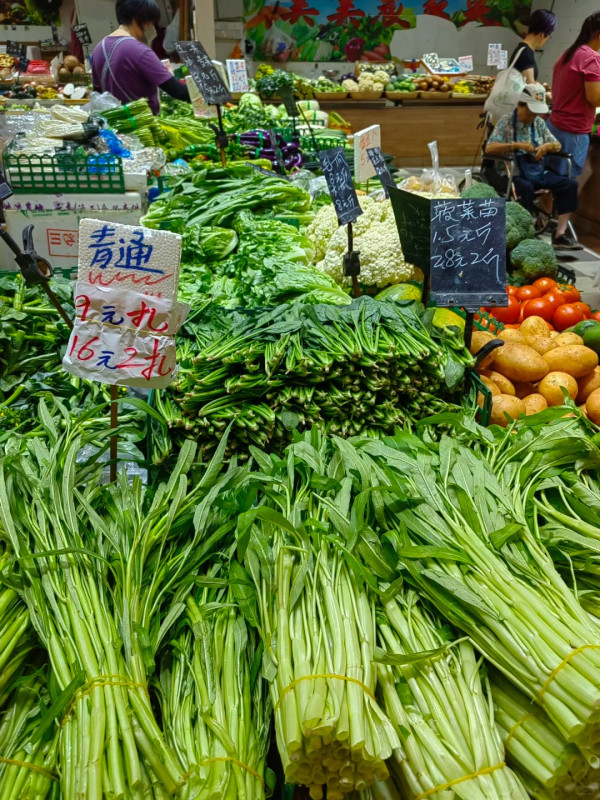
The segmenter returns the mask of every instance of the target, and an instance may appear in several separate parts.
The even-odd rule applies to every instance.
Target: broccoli
[[[531,215],[523,206],[516,202],[507,202],[506,207],[506,231],[507,249],[511,250],[524,240],[531,239],[535,236],[535,231]]]
[[[474,198],[479,199],[494,198],[498,198],[499,196],[495,190],[489,185],[485,183],[477,182],[472,184],[472,186],[461,193],[461,198],[465,198],[469,199]]]
[[[552,245],[538,239],[529,239],[521,242],[511,251],[511,260],[513,268],[520,270],[529,283],[541,277],[556,277],[558,264],[556,256]]]

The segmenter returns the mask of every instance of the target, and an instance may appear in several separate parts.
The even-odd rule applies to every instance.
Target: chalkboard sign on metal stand
[[[389,187],[397,188],[394,180],[386,163],[381,150],[378,146],[371,148],[367,148],[367,154],[381,182],[386,197],[389,197]]]
[[[319,157],[338,219],[339,225],[347,225],[348,243],[348,250],[344,257],[344,274],[352,279],[354,296],[359,297],[361,293],[358,281],[360,273],[360,266],[359,251],[354,251],[353,232],[352,223],[363,213],[359,203],[349,166],[342,148],[338,147],[319,152]]]
[[[438,307],[463,307],[466,313],[465,342],[469,348],[473,330],[474,315],[483,306],[508,306],[506,287],[506,233],[505,200],[498,198],[431,200],[431,295]]]
[[[285,165],[280,147],[278,142],[276,133],[273,129],[269,129],[269,137],[271,146],[274,152],[274,155],[281,175],[285,176]]]
[[[223,128],[222,113],[222,105],[231,102],[232,98],[230,92],[208,54],[200,42],[191,42],[181,41],[176,43],[176,49],[207,105],[215,105],[217,110],[218,126],[211,125],[215,133],[216,146],[220,149],[222,166],[226,165],[226,156],[225,152],[228,142],[228,138]]]
[[[292,120],[294,136],[297,134],[297,127],[296,120],[298,116],[298,109],[296,103],[295,96],[292,87],[286,86],[280,89],[280,94],[287,114]]]

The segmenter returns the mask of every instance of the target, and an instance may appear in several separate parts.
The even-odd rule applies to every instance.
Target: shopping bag
[[[516,70],[514,66],[523,49],[519,48],[513,60],[506,70],[499,72],[496,78],[493,88],[484,105],[484,111],[488,113],[492,118],[496,120],[500,117],[513,111],[516,107],[520,96],[526,84],[525,79],[520,71]]]

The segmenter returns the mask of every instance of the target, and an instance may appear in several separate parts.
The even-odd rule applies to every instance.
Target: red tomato
[[[580,301],[572,303],[583,312],[584,318],[589,319],[591,315],[591,309],[589,305],[583,302]]]
[[[520,310],[520,305],[515,296],[508,296],[508,307],[495,307],[490,309],[490,314],[499,321],[506,324],[511,324],[518,321]]]
[[[553,325],[549,322],[547,321],[546,323],[548,327],[549,331],[554,331],[555,329]]]
[[[558,286],[555,280],[551,278],[547,277],[542,277],[533,282],[533,286],[540,289],[544,293],[554,290]]]
[[[536,287],[532,286],[524,286],[517,289],[516,296],[519,301],[523,301],[528,300],[535,298],[541,297],[542,291]]]
[[[573,304],[563,304],[555,310],[553,317],[553,324],[558,331],[562,331],[582,321],[584,318],[583,312]]]
[[[507,285],[507,292],[509,296],[517,295],[516,294],[518,290],[518,287],[511,285]]]
[[[553,306],[554,310],[555,309],[567,302],[564,295],[558,290],[554,290],[547,293],[542,297]]]
[[[530,316],[539,316],[547,322],[551,321],[553,319],[554,311],[552,304],[543,298],[541,297],[532,299],[524,303],[523,312],[523,319],[524,319]]]
[[[513,329],[517,329],[517,331],[520,327],[520,324],[516,323],[517,324],[505,324],[505,328]]]
[[[600,311],[596,311],[592,313],[590,318],[597,321],[600,321]]]
[[[581,297],[579,292],[575,286],[567,284],[562,284],[557,287],[565,296],[565,303],[574,303],[580,301]]]

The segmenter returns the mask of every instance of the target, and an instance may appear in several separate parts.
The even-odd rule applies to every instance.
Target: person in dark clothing
[[[556,27],[556,16],[550,10],[540,9],[532,13],[529,21],[527,34],[512,53],[509,64],[518,56],[514,64],[514,68],[522,73],[526,83],[532,84],[537,82],[538,74],[538,68],[535,58],[535,52],[543,47],[550,38]]]
[[[545,100],[546,92],[541,84],[529,84],[524,87],[516,110],[500,118],[488,141],[485,152],[491,156],[502,156],[506,154],[515,154],[519,174],[512,179],[519,200],[524,207],[532,212],[536,193],[541,190],[550,190],[554,197],[558,219],[553,241],[554,249],[569,250],[581,249],[580,245],[567,236],[566,231],[572,213],[578,209],[578,185],[574,179],[558,174],[547,168],[546,156],[561,151],[561,144],[548,128],[543,118],[549,110]]]
[[[160,109],[158,92],[159,88],[177,99],[190,102],[187,86],[176,79],[162,63],[149,45],[156,34],[155,26],[158,22],[160,15],[159,9],[154,0],[116,0],[116,13],[119,28],[104,38],[94,49],[92,57],[92,71],[94,90],[101,92],[109,92],[124,103],[146,97],[153,113],[158,114]]]

